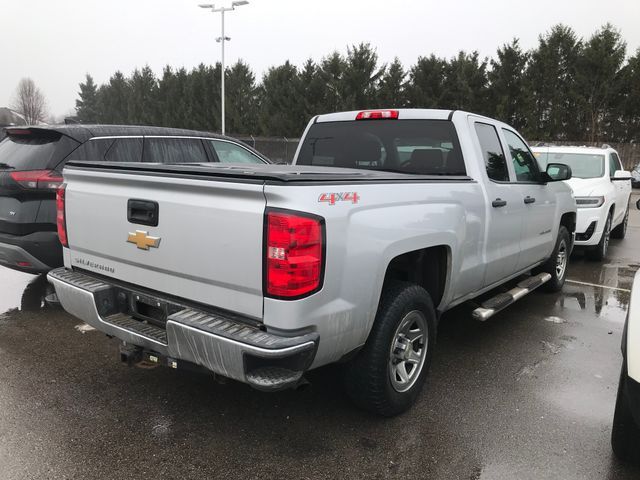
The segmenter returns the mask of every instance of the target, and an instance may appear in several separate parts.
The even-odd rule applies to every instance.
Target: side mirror
[[[631,173],[627,171],[621,170],[619,170],[614,173],[614,176],[610,179],[613,181],[626,181],[631,180]]]
[[[572,176],[572,172],[570,166],[565,164],[557,163],[549,163],[543,176],[547,182],[552,182],[569,180]]]

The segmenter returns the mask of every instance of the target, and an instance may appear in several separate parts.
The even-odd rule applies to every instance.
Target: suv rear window
[[[363,121],[317,123],[310,128],[305,138],[296,164],[391,171],[405,173],[428,175],[465,175],[466,171],[456,131],[452,122],[441,120],[371,120]]]
[[[0,166],[14,170],[29,170],[52,169],[63,159],[79,145],[79,143],[63,135],[54,132],[43,134],[14,134],[10,134],[0,142]]]

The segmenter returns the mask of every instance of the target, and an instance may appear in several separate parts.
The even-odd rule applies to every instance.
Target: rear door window
[[[452,122],[443,120],[366,120],[368,121],[322,122],[312,125],[305,137],[296,164],[349,168],[379,170],[422,175],[465,175],[466,171],[456,131]]]
[[[175,164],[184,163],[205,163],[209,161],[205,150],[201,140],[196,138],[145,138],[144,153],[144,162]]]
[[[0,142],[0,169],[15,170],[29,170],[52,169],[78,147],[79,143],[69,137],[54,132],[40,134],[10,134]]]
[[[540,172],[537,161],[523,140],[513,132],[503,128],[503,132],[510,151],[516,176],[517,182],[540,182]]]
[[[491,180],[499,182],[508,182],[510,179],[504,152],[495,127],[489,124],[480,123],[476,123],[475,128],[481,147],[484,158],[487,175]]]
[[[227,141],[215,140],[204,140],[209,142],[211,146],[214,150],[220,163],[243,163],[254,164],[258,163],[260,164],[264,163],[262,159],[243,147]]]

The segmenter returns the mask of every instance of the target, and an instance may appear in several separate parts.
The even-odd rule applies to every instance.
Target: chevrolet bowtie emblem
[[[145,250],[149,250],[150,247],[158,248],[161,240],[159,237],[153,237],[148,235],[148,232],[144,231],[136,230],[136,233],[129,233],[128,237],[127,242],[136,244],[137,248]]]

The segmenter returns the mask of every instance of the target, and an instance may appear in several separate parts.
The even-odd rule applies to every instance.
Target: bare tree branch
[[[43,122],[47,115],[47,107],[46,100],[40,89],[36,86],[34,81],[30,78],[23,78],[20,81],[16,90],[12,108],[23,115],[28,124],[37,124]]]

